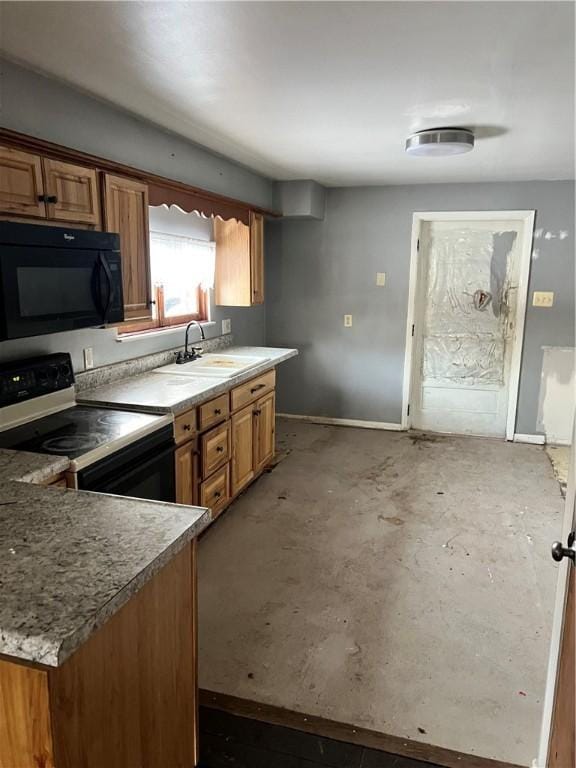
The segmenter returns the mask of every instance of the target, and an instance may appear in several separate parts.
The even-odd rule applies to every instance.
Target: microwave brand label
[[[68,234],[65,233],[64,235],[64,239],[68,241],[73,241],[75,238],[75,236]]]

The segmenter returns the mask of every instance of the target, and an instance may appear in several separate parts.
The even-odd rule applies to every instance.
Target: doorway
[[[435,212],[414,214],[406,354],[403,426],[436,432],[514,439],[514,432],[534,219],[534,211],[488,211],[484,212]]]

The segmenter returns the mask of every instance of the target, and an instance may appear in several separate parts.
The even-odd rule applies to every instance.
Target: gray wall
[[[4,127],[189,183],[202,188],[266,207],[272,206],[273,185],[270,180],[246,168],[104,102],[54,80],[39,75],[0,58],[0,123]],[[83,370],[83,347],[93,347],[95,367],[176,347],[181,343],[182,331],[166,332],[158,336],[118,342],[115,330],[90,329],[11,342],[0,342],[0,361],[56,351],[70,351],[75,370]],[[216,322],[205,331],[208,337],[220,335],[222,318],[231,318],[234,341],[240,344],[263,344],[265,337],[265,312],[263,307],[245,308],[213,308],[212,317]]]
[[[325,221],[278,221],[267,226],[267,343],[299,347],[301,355],[286,364],[279,383],[278,410],[307,415],[399,423],[401,414],[412,217],[414,211],[536,209],[536,227],[556,234],[566,229],[568,238],[535,239],[529,290],[554,290],[556,303],[549,309],[528,308],[521,376],[517,433],[535,433],[544,345],[574,346],[574,195],[573,182],[541,182],[422,185],[329,189]],[[376,271],[388,274],[386,288],[375,286]],[[343,314],[353,314],[353,328],[343,328]]]

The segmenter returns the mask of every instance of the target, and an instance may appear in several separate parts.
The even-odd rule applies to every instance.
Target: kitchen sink
[[[196,360],[182,364],[170,364],[154,370],[155,373],[175,374],[225,378],[229,378],[245,372],[269,360],[265,357],[253,357],[238,355],[213,353],[204,355]]]

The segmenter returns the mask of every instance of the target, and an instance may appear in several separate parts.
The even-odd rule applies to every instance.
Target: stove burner
[[[112,412],[108,413],[102,414],[97,418],[97,424],[103,426],[107,426],[111,424],[116,424],[126,418],[125,413],[117,414],[119,413]]]
[[[106,438],[104,434],[95,432],[93,433],[82,433],[74,435],[64,436],[51,438],[47,440],[42,444],[42,448],[48,452],[65,454],[69,452],[86,452],[95,448],[102,444]]]

